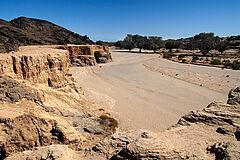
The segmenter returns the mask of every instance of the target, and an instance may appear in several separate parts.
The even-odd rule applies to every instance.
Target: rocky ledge
[[[240,119],[239,88],[230,91],[228,102],[230,100],[232,100],[230,104],[215,102],[212,103],[203,110],[193,111],[181,118],[177,124],[162,132],[156,133],[146,130],[130,130],[126,131],[114,130],[104,136],[96,138],[99,134],[97,127],[93,128],[85,128],[84,131],[90,135],[94,135],[95,141],[83,146],[84,145],[72,145],[80,140],[70,141],[65,137],[69,136],[63,132],[51,123],[33,116],[30,121],[30,117],[25,115],[22,119],[19,117],[7,123],[2,120],[7,131],[6,133],[12,133],[8,135],[16,140],[16,136],[12,132],[24,130],[17,127],[16,124],[22,126],[21,121],[25,124],[30,123],[27,128],[34,124],[36,125],[40,124],[37,128],[41,132],[33,132],[29,129],[27,129],[29,133],[41,133],[42,139],[37,139],[36,143],[30,143],[25,139],[20,138],[23,143],[22,148],[19,149],[19,145],[14,151],[14,147],[8,150],[8,145],[13,145],[20,144],[11,142],[7,145],[3,145],[2,149],[3,153],[14,152],[5,159],[13,160],[18,159],[22,160],[29,159],[113,159],[111,160],[120,159],[193,159],[229,159],[238,160],[240,156]],[[107,124],[111,123],[112,124],[107,126],[115,126],[114,121],[108,119]],[[45,136],[48,132],[50,136]],[[21,152],[21,150],[26,150],[28,151]],[[83,126],[82,122],[79,126]],[[39,140],[43,141],[40,144]],[[35,145],[40,147],[33,146]]]

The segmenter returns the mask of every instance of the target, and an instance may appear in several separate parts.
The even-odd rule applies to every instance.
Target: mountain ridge
[[[0,20],[0,52],[7,52],[19,50],[18,49],[19,46],[30,45],[38,45],[57,44],[62,45],[71,43],[76,44],[92,44],[94,43],[89,37],[80,35],[69,30],[63,27],[46,20],[39,19],[35,18],[19,17],[12,20],[8,21],[1,19]]]

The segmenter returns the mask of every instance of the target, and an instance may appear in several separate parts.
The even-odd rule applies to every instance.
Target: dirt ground
[[[162,58],[157,54],[142,54],[119,51],[112,51],[113,62],[92,67],[81,68],[77,67],[69,68],[76,81],[83,89],[87,98],[104,107],[116,117],[120,122],[120,127],[124,129],[149,129],[155,131],[161,131],[176,123],[180,117],[192,110],[195,110],[203,108],[213,101],[226,101],[227,94],[230,89],[237,87],[240,83],[240,72],[232,70],[201,66],[197,66],[188,64],[182,64],[170,61]]]

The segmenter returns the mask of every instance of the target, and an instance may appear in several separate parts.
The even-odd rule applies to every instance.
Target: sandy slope
[[[119,52],[113,51],[112,53],[114,62],[106,64],[101,67],[71,68],[71,71],[78,84],[83,87],[88,98],[103,106],[118,118],[120,122],[120,127],[125,128],[140,128],[158,131],[165,129],[176,123],[181,116],[189,112],[189,111],[199,109],[207,105],[214,100],[225,101],[228,90],[237,86],[240,84],[240,71],[224,70],[216,68],[189,65],[176,63],[160,58],[159,55],[143,54],[136,54],[124,52]],[[229,78],[225,76],[229,74]]]

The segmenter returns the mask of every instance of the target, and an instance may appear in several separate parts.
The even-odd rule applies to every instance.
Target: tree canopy
[[[164,47],[164,43],[162,39],[162,37],[152,36],[148,36],[134,35],[128,34],[124,39],[123,41],[118,41],[116,44],[118,47],[128,49],[131,51],[134,48],[139,48],[139,53],[143,49],[153,50],[155,52],[159,49],[163,47]]]

